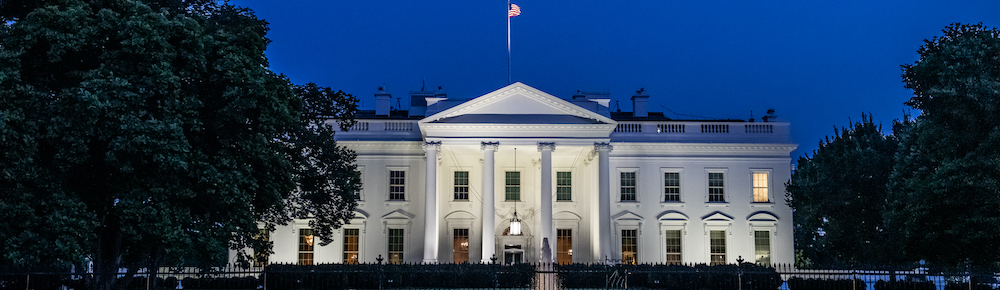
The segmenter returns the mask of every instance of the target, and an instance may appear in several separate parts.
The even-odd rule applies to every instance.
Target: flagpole
[[[508,11],[507,22],[507,37],[508,59],[508,84],[511,84],[511,48],[510,25],[510,18],[511,18],[509,14],[510,8],[510,0],[508,0],[507,13]]]

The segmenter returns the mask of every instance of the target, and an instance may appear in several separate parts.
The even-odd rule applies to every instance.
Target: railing
[[[729,125],[725,124],[702,124],[701,127],[701,132],[704,133],[729,133]]]
[[[576,264],[564,265],[542,264],[411,264],[389,265],[379,264],[327,264],[311,266],[287,265],[273,265],[247,268],[229,267],[201,270],[193,267],[177,268],[162,268],[153,280],[143,270],[130,279],[118,274],[118,289],[382,289],[531,289],[546,290],[569,289],[751,289],[821,290],[832,289],[992,289],[998,282],[996,271],[933,271],[923,268],[902,270],[887,268],[871,270],[850,269],[846,270],[825,270],[799,269],[788,265],[762,266],[749,263],[709,266],[702,264],[675,265],[661,264]],[[0,289],[87,289],[87,282],[94,278],[91,273],[33,272],[29,273],[0,273]]]
[[[369,122],[362,121],[358,121],[348,130],[353,131],[368,131],[369,129]]]
[[[769,124],[749,124],[745,125],[745,133],[765,133],[769,134],[773,133],[773,125]]]
[[[657,133],[685,133],[685,124],[657,124]]]
[[[414,128],[416,123],[414,122],[385,122],[385,125],[384,130],[387,131],[413,131]]]
[[[615,132],[641,132],[641,124],[629,123],[621,123],[619,124],[618,124],[614,131]]]

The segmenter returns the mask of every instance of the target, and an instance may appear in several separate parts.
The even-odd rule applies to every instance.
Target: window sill
[[[775,205],[775,203],[771,202],[754,202],[756,203],[751,203],[750,206],[754,208],[769,208],[773,209]]]
[[[385,206],[391,206],[389,205],[396,206],[408,207],[410,202],[409,200],[386,200],[385,202]]]
[[[473,204],[474,203],[469,200],[452,200],[448,202],[448,205],[453,208],[460,207],[471,208]]]
[[[623,205],[628,206],[633,206],[637,208],[639,208],[641,204],[640,202],[636,200],[632,201],[622,201],[618,200],[620,201],[616,201],[618,207],[621,208]]]
[[[706,208],[719,207],[723,207],[728,209],[730,207],[730,203],[726,202],[706,202],[705,204]]]
[[[685,207],[685,203],[680,201],[665,201],[660,203],[661,207],[661,208],[674,207],[678,207],[683,208]]]
[[[576,208],[577,206],[577,202],[575,201],[569,200],[566,200],[562,201],[555,201],[553,204],[554,207],[559,208]]]

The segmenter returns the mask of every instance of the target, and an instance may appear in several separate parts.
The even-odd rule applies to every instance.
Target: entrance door
[[[521,245],[504,245],[504,258],[503,263],[506,264],[522,263],[524,262],[523,258],[524,252]]]

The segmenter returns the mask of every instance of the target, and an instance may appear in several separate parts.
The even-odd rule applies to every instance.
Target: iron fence
[[[265,267],[225,267],[206,269],[191,267],[163,267],[154,276],[142,270],[130,277],[124,272],[119,274],[118,289],[134,290],[143,289],[302,289],[537,289],[542,290],[573,289],[720,289],[755,290],[759,289],[816,290],[974,290],[997,289],[998,281],[996,272],[949,271],[920,268],[904,270],[880,268],[836,270],[826,269],[801,269],[786,265],[761,266],[747,263],[724,265],[612,264],[518,264],[510,265],[488,264],[377,264],[269,265]],[[0,272],[0,289],[86,289],[92,273],[40,272]]]

